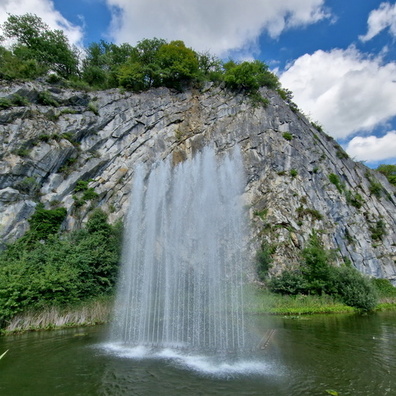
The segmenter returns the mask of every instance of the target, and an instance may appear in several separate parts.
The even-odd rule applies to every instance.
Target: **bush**
[[[37,99],[38,103],[42,105],[47,106],[59,107],[59,103],[57,102],[55,98],[53,98],[49,91],[42,91],[38,93]]]
[[[379,297],[396,297],[396,287],[394,287],[388,279],[378,278],[372,278],[371,281]]]
[[[0,109],[7,109],[11,107],[12,107],[12,103],[9,99],[2,97],[4,98],[0,98]]]
[[[60,226],[64,220],[66,216],[67,212],[65,208],[61,207],[62,208],[50,209],[48,210],[43,207],[45,206],[41,203],[37,205],[36,210],[29,220],[30,230],[28,236],[31,239],[38,240],[42,240],[46,239],[50,236],[58,233]]]
[[[302,272],[295,270],[286,270],[280,275],[271,279],[268,283],[268,287],[272,292],[277,293],[284,295],[308,294],[309,290],[308,282]]]
[[[260,280],[263,281],[267,278],[269,269],[271,268],[272,259],[272,255],[274,251],[275,250],[271,248],[266,244],[262,244],[261,249],[257,252],[256,257],[257,269],[257,273]]]
[[[318,235],[314,233],[311,237],[306,248],[303,249],[302,254],[303,262],[300,271],[294,270],[286,270],[279,276],[270,280],[268,284],[270,290],[276,293],[294,295],[298,294],[331,295],[337,297],[345,304],[363,311],[369,311],[376,307],[377,301],[377,294],[373,285],[368,279],[351,266],[335,267],[331,265],[333,252],[324,249]]]
[[[329,176],[329,181],[336,186],[337,190],[341,193],[342,193],[345,187],[341,182],[339,178],[336,174],[332,173]]]
[[[371,238],[374,240],[379,241],[383,239],[383,238],[386,234],[386,227],[384,221],[381,219],[377,221],[374,226],[369,226],[369,229],[371,233]]]
[[[283,138],[289,141],[291,141],[293,139],[293,135],[290,133],[286,132],[282,134]]]
[[[85,229],[60,236],[54,232],[61,219],[62,212],[44,211],[41,208],[31,222],[35,226],[42,220],[46,220],[48,213],[52,219],[50,226],[47,222],[40,230],[33,227],[33,232],[40,236],[41,241],[36,237],[27,242],[27,238],[23,237],[0,254],[0,322],[0,326],[17,313],[29,309],[40,308],[46,305],[55,305],[60,306],[80,301],[95,296],[105,295],[112,291],[116,279],[121,247],[121,226],[112,226],[107,223],[107,216],[102,212],[98,210],[92,213]],[[49,233],[44,235],[44,229]]]
[[[359,309],[365,311],[373,310],[377,304],[377,294],[375,289],[369,279],[365,277],[354,268],[350,267],[339,267],[336,272],[336,281],[335,286],[337,290],[337,293],[345,304]]]

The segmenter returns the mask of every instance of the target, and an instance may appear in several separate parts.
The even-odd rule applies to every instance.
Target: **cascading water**
[[[206,148],[192,159],[173,167],[169,161],[160,162],[148,173],[142,165],[135,170],[124,242],[124,252],[111,337],[113,342],[129,346],[145,346],[157,348],[183,348],[200,351],[236,351],[249,347],[245,331],[244,300],[244,290],[249,264],[246,253],[246,215],[241,197],[245,185],[241,155],[236,149],[220,158],[216,156],[213,149]]]

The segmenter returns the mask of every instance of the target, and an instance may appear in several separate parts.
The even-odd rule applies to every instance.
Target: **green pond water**
[[[118,348],[107,343],[107,326],[22,334],[0,338],[0,355],[8,349],[7,353],[0,361],[0,396],[115,395],[308,395],[328,395],[330,391],[336,391],[340,395],[396,395],[396,313],[386,312],[364,316],[353,315],[313,316],[303,318],[257,317],[254,332],[263,337],[262,347],[268,341],[264,349],[258,349],[238,358],[230,356],[225,359],[197,354],[186,355],[177,351],[165,350],[149,354],[140,348],[130,349]]]

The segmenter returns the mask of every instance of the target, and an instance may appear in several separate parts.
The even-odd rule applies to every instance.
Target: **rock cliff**
[[[177,92],[166,89],[155,89],[139,94],[114,90],[99,92],[79,92],[39,83],[21,83],[0,86],[0,98],[13,106],[4,106],[0,111],[0,233],[3,244],[19,238],[29,227],[28,218],[32,215],[38,202],[43,202],[47,208],[63,206],[69,213],[63,227],[68,230],[79,228],[94,207],[99,207],[108,213],[111,223],[123,217],[127,209],[130,187],[136,165],[141,162],[150,163],[169,157],[176,164],[189,158],[206,145],[214,146],[219,155],[237,145],[242,149],[247,179],[245,199],[249,208],[252,225],[252,252],[264,241],[274,249],[273,273],[297,264],[299,254],[314,229],[320,234],[326,247],[336,250],[339,263],[349,261],[363,273],[396,281],[396,203],[395,188],[380,174],[350,159],[334,140],[319,130],[274,91],[262,89],[261,93],[270,103],[266,106],[252,103],[247,96],[209,85],[202,89]]]

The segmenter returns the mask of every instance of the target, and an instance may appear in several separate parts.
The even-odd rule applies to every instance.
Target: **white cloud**
[[[329,16],[324,7],[324,0],[275,0],[198,0],[106,0],[113,16],[111,33],[114,40],[118,43],[127,42],[134,44],[142,39],[156,37],[168,40],[181,40],[198,51],[209,51],[220,56],[226,55],[229,51],[243,49],[245,53],[249,51],[254,51],[257,38],[264,30],[273,38],[278,37],[284,30],[313,23]]]
[[[343,138],[362,130],[369,131],[396,116],[396,84],[395,80],[396,72],[396,62],[382,64],[381,58],[367,58],[352,46],[346,50],[334,49],[328,52],[319,50],[311,55],[306,54],[294,61],[280,77],[281,84],[292,91],[297,105],[313,119],[323,125],[326,131],[336,138]]]
[[[384,136],[379,138],[375,136],[361,137],[356,137],[351,140],[345,148],[348,154],[353,158],[360,161],[375,162],[395,158],[396,160],[396,131],[390,131]]]
[[[370,40],[378,34],[385,29],[389,28],[390,33],[394,36],[396,36],[396,4],[392,4],[385,2],[381,3],[378,9],[371,11],[368,20],[368,30],[366,34],[367,35],[359,36],[359,39],[364,42]]]
[[[52,1],[50,0],[0,0],[0,23],[3,23],[8,17],[7,13],[9,14],[22,15],[28,13],[34,14],[38,16],[52,29],[62,29],[68,38],[71,44],[80,45],[83,35],[81,27],[73,25],[56,10]]]

